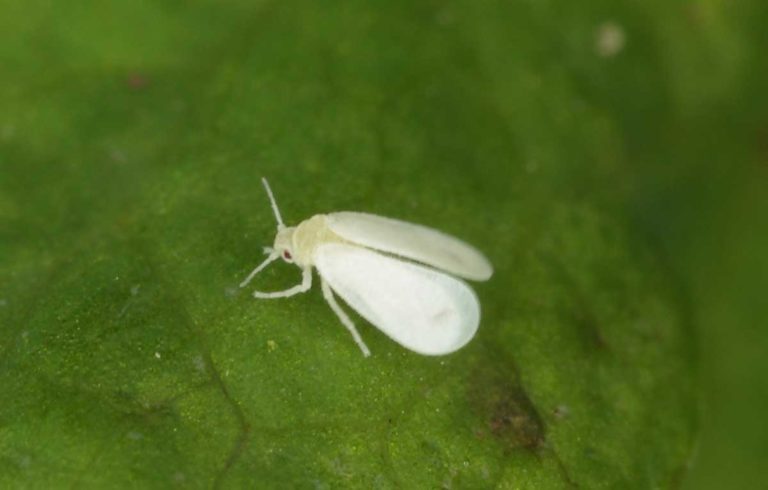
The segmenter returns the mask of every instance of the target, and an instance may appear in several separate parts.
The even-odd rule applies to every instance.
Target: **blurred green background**
[[[759,488],[768,456],[767,304],[768,238],[768,4],[762,0],[665,2],[547,1],[284,2],[143,0],[53,2],[0,0],[0,381],[0,480],[4,487],[239,487],[257,474],[263,486],[335,487],[670,488],[702,489]],[[315,291],[279,305],[256,305],[233,288],[271,240],[273,223],[257,180],[269,176],[288,222],[319,212],[350,208],[425,222],[477,243],[497,264],[496,282],[476,286],[488,318],[475,344],[443,361],[406,354],[367,326],[362,333],[380,359],[365,364]],[[577,327],[561,314],[562,303],[578,309],[582,328],[605,328],[591,347],[568,334]],[[264,279],[276,288],[293,282],[295,271],[279,267]],[[483,423],[484,403],[512,412]],[[489,450],[480,441],[506,430],[512,435]],[[631,330],[642,322],[659,324],[656,334]],[[372,443],[368,424],[390,443]],[[422,431],[434,436],[419,443],[408,434]],[[414,415],[388,415],[415,404]],[[595,355],[603,341],[616,351]],[[168,463],[186,468],[167,475]],[[590,406],[592,413],[563,415]]]

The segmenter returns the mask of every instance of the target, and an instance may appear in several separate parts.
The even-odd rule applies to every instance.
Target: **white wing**
[[[336,243],[327,243],[316,247],[314,258],[315,266],[334,291],[362,316],[394,340],[406,348],[425,355],[436,355],[447,354],[464,346],[474,335],[478,327],[480,316],[478,300],[471,288],[460,280],[423,266],[383,255],[371,250],[353,245]]]
[[[327,215],[327,224],[332,231],[343,238],[357,244],[412,259],[443,270],[460,277],[475,280],[486,280],[491,277],[493,270],[491,264],[483,254],[470,245],[452,236],[427,227],[398,220],[365,213],[351,212],[336,212]]]

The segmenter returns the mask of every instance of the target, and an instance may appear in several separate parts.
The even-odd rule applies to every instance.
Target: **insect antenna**
[[[264,186],[272,207],[277,223],[278,230],[285,227],[283,222],[275,199],[266,178],[262,177],[262,182]]]

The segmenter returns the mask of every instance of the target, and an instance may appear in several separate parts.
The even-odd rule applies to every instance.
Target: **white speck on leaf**
[[[206,372],[206,363],[203,357],[199,355],[193,359],[193,361],[194,365],[197,370],[201,372]]]
[[[626,38],[625,32],[622,26],[613,21],[606,21],[597,28],[595,35],[595,50],[600,57],[609,58],[613,57],[621,52],[625,46]]]

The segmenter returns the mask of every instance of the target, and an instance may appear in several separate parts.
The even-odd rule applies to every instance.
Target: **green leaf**
[[[665,265],[628,224],[625,150],[632,148],[631,122],[611,115],[598,91],[618,79],[648,87],[643,102],[659,100],[663,83],[653,71],[633,82],[635,74],[658,63],[643,47],[610,61],[594,53],[593,28],[605,19],[602,12],[560,13],[531,5],[422,2],[269,4],[141,1],[68,4],[0,4],[0,62],[11,69],[0,81],[0,352],[0,486],[116,488],[220,487],[299,488],[671,488],[682,475],[694,434],[691,333],[683,305]],[[269,176],[286,221],[293,224],[321,212],[355,209],[425,224],[472,242],[489,255],[497,271],[490,282],[475,284],[484,314],[478,336],[456,355],[434,358],[407,352],[357,316],[353,316],[374,355],[366,360],[316,290],[287,300],[259,301],[236,287],[274,238],[274,222],[258,179]],[[297,269],[276,264],[259,276],[253,287],[273,291],[299,280]],[[638,40],[647,35],[648,25],[628,25]]]

